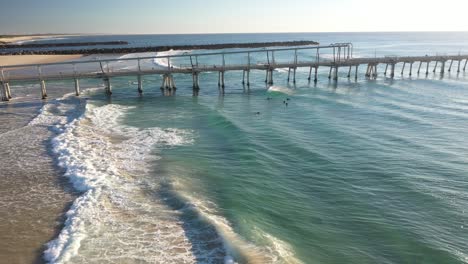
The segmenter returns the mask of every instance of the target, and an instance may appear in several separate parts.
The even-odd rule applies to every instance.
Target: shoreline
[[[0,36],[0,44],[14,44],[17,42],[26,42],[43,39],[61,37],[67,37],[78,36],[80,35],[72,34],[37,34],[35,35],[8,35]]]
[[[34,64],[49,63],[60,62],[79,59],[84,56],[81,54],[76,54],[74,55],[0,55],[0,66],[22,65],[23,64]]]

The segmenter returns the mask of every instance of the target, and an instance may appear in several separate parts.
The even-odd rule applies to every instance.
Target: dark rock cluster
[[[127,53],[150,52],[159,52],[171,50],[198,50],[202,49],[207,50],[212,50],[234,48],[253,48],[276,47],[289,47],[294,46],[317,45],[320,43],[313,41],[289,41],[285,42],[268,42],[246,43],[234,43],[216,44],[194,45],[185,45],[163,46],[135,47],[111,48],[82,49],[64,50],[34,50],[8,51],[8,49],[0,48],[0,55],[59,55],[82,54],[86,55],[93,54],[120,54]],[[52,45],[51,43],[46,45]]]

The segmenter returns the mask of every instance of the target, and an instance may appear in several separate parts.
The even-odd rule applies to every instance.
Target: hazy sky
[[[208,0],[171,0],[165,1],[153,0],[0,0],[0,34],[21,33],[122,33],[129,34],[152,33],[194,33],[273,32],[387,31],[468,31],[468,21],[467,16],[468,0],[352,0]]]

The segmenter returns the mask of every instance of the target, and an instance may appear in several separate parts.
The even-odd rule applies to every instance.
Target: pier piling
[[[47,98],[47,94],[45,82],[46,81],[42,80],[40,81],[41,89],[41,97],[42,99],[46,99]]]
[[[6,81],[5,86],[6,94],[8,99],[12,99],[11,91],[10,86],[11,85],[7,82]]]
[[[266,72],[266,81],[267,85],[273,85],[274,81],[273,80],[273,69],[268,69]]]
[[[143,86],[142,77],[140,74],[137,76],[137,80],[138,84],[137,90],[140,95],[143,93]]]
[[[220,73],[220,87],[225,88],[225,73],[226,72],[222,71]]]
[[[315,67],[314,76],[314,83],[317,83],[318,79],[318,67],[319,66]]]
[[[310,67],[309,70],[308,81],[311,81],[312,69],[314,67]]]
[[[105,91],[107,95],[111,95],[112,93],[112,89],[110,79],[109,77],[104,77],[103,80],[105,88]]]
[[[340,67],[336,66],[334,68],[333,80],[336,81],[338,81],[338,74],[339,68]]]
[[[296,66],[293,70],[293,82],[295,85],[296,81],[296,75],[297,69]]]
[[[163,77],[163,83],[161,87],[162,91],[164,89],[169,90],[171,91],[176,89],[176,86],[174,81],[173,76],[172,74],[164,74]]]
[[[75,78],[74,80],[75,88],[75,95],[78,96],[80,95],[80,92],[79,79]]]
[[[420,61],[417,73],[419,76],[421,68],[423,62],[421,61]]]
[[[357,81],[358,77],[358,69],[359,65],[356,65],[355,68],[355,81]]]
[[[193,89],[197,89],[196,90],[200,89],[199,80],[199,74],[198,72],[194,72],[192,75],[193,81]],[[244,73],[245,75],[245,72]],[[244,81],[243,82],[244,84]]]
[[[9,101],[9,99],[6,89],[6,83],[2,83],[1,88],[0,86],[1,90],[1,96],[2,101]]]

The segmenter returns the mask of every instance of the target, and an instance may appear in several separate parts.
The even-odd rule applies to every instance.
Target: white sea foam
[[[157,56],[171,56],[178,55],[191,52],[190,50],[170,50],[168,51],[163,52],[159,52],[158,51]],[[157,65],[163,67],[168,67],[169,62],[168,59],[169,58],[156,58],[152,61]],[[174,65],[173,66],[173,62],[171,62],[170,66],[174,68],[178,68],[178,66]]]
[[[284,73],[286,73],[290,70],[287,68],[278,68],[274,70],[277,72]]]
[[[64,40],[69,38],[59,37],[51,37],[47,38],[40,38],[27,40],[17,41],[12,44],[22,44],[34,42],[41,41],[58,40]]]
[[[272,86],[268,88],[268,92],[274,92],[286,94],[288,95],[292,95],[294,92],[295,91],[291,89],[286,87],[276,86]]]
[[[30,125],[52,125],[60,133],[53,141],[53,150],[57,155],[60,166],[66,169],[65,176],[69,178],[74,187],[82,193],[75,201],[68,212],[64,227],[57,238],[47,244],[47,249],[44,253],[45,259],[50,263],[68,263],[110,262],[116,258],[138,261],[157,262],[195,262],[196,258],[190,249],[192,245],[185,237],[185,232],[175,212],[160,203],[152,202],[142,190],[141,185],[147,183],[139,177],[148,174],[150,161],[159,158],[151,153],[155,146],[166,147],[189,143],[190,139],[186,131],[156,128],[140,129],[120,124],[122,117],[133,108],[116,105],[109,105],[98,107],[88,104],[84,115],[70,122],[63,118],[65,113],[71,111],[71,102],[57,100],[52,104],[45,106],[39,115]],[[107,250],[107,256],[96,262],[95,257]],[[206,253],[208,259],[216,251]]]

